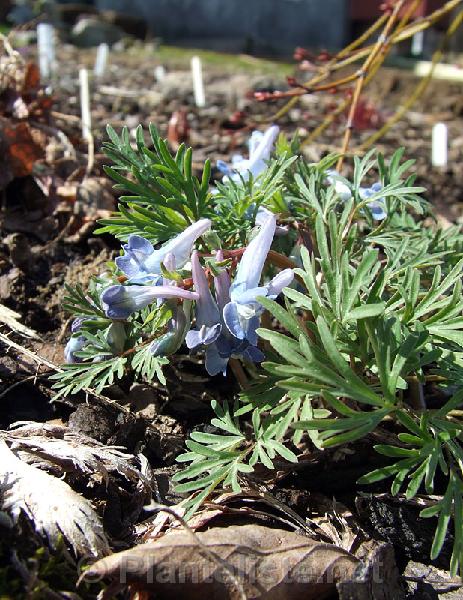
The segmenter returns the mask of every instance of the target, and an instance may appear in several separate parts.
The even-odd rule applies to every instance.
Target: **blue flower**
[[[272,299],[276,298],[280,292],[292,282],[294,274],[292,269],[286,269],[282,271],[264,286],[258,286],[264,265],[274,237],[276,226],[276,216],[272,214],[263,224],[259,233],[250,243],[243,254],[236,273],[235,279],[230,288],[230,300],[223,309],[223,315],[225,323],[231,333],[240,340],[246,339],[254,346],[257,340],[255,331],[259,323],[259,316],[263,311],[263,307],[257,300],[258,296],[268,297]]]
[[[348,201],[352,196],[351,188],[344,182],[340,180],[340,176],[338,172],[334,170],[327,170],[327,179],[329,183],[335,186],[335,190],[343,202]],[[370,210],[374,220],[384,220],[387,216],[384,198],[382,198],[369,202],[367,205]],[[381,191],[382,185],[379,181],[368,187],[359,187],[359,195],[362,200],[366,200]]]
[[[69,340],[66,345],[64,351],[64,357],[66,363],[77,363],[82,362],[82,358],[75,355],[75,353],[81,351],[84,347],[88,340],[83,336],[77,336],[73,335]]]
[[[202,219],[190,226],[158,250],[155,250],[149,241],[139,235],[131,235],[124,247],[125,255],[116,258],[116,264],[129,278],[129,285],[114,285],[105,289],[101,296],[102,304],[107,316],[112,319],[127,319],[129,315],[149,305],[155,300],[173,298],[178,298],[186,300],[195,300],[199,296],[195,293],[180,288],[168,281],[163,281],[161,264],[164,263],[168,269],[172,270],[183,267],[188,261],[194,244],[197,238],[210,228],[212,222],[208,219]],[[138,285],[149,282],[153,285]]]
[[[249,159],[245,159],[242,155],[234,155],[232,158],[232,164],[230,165],[221,160],[217,161],[217,167],[224,175],[223,181],[225,182],[230,179],[240,184],[242,178],[246,181],[251,173],[254,179],[259,176],[267,167],[267,162],[270,158],[274,143],[278,135],[279,131],[278,126],[273,125],[263,133],[259,131],[254,131],[251,135],[249,142]]]
[[[194,287],[199,296],[196,302],[196,310],[195,314],[196,320],[196,329],[190,330],[186,336],[186,345],[191,349],[203,344],[208,345],[214,342],[220,334],[222,327],[220,321],[220,316],[219,309],[216,302],[213,298],[209,288],[208,281],[205,273],[200,264],[197,251],[194,251],[191,258],[192,268],[192,275]]]
[[[131,235],[123,247],[125,254],[114,259],[118,268],[127,275],[132,283],[142,283],[150,281],[158,282],[161,277],[161,265],[164,261],[167,254],[171,253],[174,257],[177,268],[181,268],[188,262],[195,241],[210,228],[212,222],[208,219],[201,219],[191,225],[156,251],[150,241],[138,235]]]
[[[79,335],[74,335],[81,329],[82,325],[87,319],[82,317],[78,317],[72,322],[71,327],[72,336],[67,343],[64,350],[64,358],[67,363],[77,363],[82,362],[81,358],[76,356],[75,353],[81,351],[84,347],[87,341],[86,337]]]
[[[225,307],[230,301],[230,290],[231,284],[228,272],[224,268],[214,279],[215,295],[220,318],[221,329],[220,334],[215,341],[206,346],[205,361],[205,366],[208,373],[212,376],[222,373],[225,376],[229,358],[240,358],[252,362],[261,362],[265,357],[263,353],[257,347],[257,335],[252,336],[248,339],[241,340],[235,337],[229,330],[225,324],[223,317],[223,311]],[[223,256],[222,251],[218,251],[216,257],[218,262],[223,261]],[[249,340],[252,339],[253,345]]]
[[[209,375],[214,376],[221,372],[225,375],[228,362],[231,357],[239,357],[258,362],[263,360],[264,356],[258,348],[251,346],[248,340],[240,340],[231,334],[225,325],[222,314],[224,306],[230,301],[229,291],[230,287],[230,279],[228,273],[225,269],[214,277],[215,291],[215,300],[210,291],[206,275],[200,264],[198,255],[195,251],[192,256],[192,271],[194,286],[199,295],[196,305],[196,329],[189,331],[186,336],[187,346],[191,349],[201,346],[205,346],[205,366]],[[222,251],[218,251],[216,256],[218,263],[223,260]],[[257,335],[255,341],[257,344]]]
[[[159,298],[165,299],[176,298],[187,300],[196,300],[199,294],[171,285],[115,285],[107,288],[101,296],[102,305],[107,316],[112,319],[122,320],[126,319],[133,313],[147,306]]]
[[[385,209],[385,203],[384,198],[380,198],[380,199],[370,202],[367,205],[371,212],[374,220],[384,220],[387,216]],[[380,182],[376,182],[370,188],[359,187],[359,194],[362,200],[365,200],[375,195],[382,190],[382,186]]]
[[[276,297],[293,279],[292,269],[283,270],[266,285],[258,287],[266,258],[272,242],[276,226],[276,216],[270,213],[257,236],[253,239],[243,254],[237,270],[235,281],[231,284],[229,275],[225,269],[214,277],[215,301],[210,292],[206,276],[199,263],[199,258],[195,252],[192,257],[193,278],[195,289],[199,295],[196,314],[197,328],[188,333],[186,339],[189,348],[195,348],[201,345],[205,346],[205,364],[207,372],[212,376],[221,372],[225,375],[229,358],[241,358],[254,362],[261,362],[265,356],[257,346],[258,340],[256,330],[260,323],[260,315],[263,311],[263,307],[257,300],[258,296]],[[219,263],[223,258],[222,252],[218,250],[216,258]]]

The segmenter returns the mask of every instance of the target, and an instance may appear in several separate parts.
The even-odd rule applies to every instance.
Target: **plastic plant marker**
[[[80,97],[81,111],[81,119],[82,135],[83,139],[88,140],[91,138],[91,122],[90,101],[89,92],[88,73],[87,69],[83,68],[79,70]]]
[[[51,75],[54,69],[55,61],[54,34],[54,29],[52,25],[48,23],[41,23],[37,25],[37,40],[39,60],[39,65],[40,75],[42,79],[48,79]]]
[[[108,58],[109,52],[109,46],[105,43],[101,43],[98,47],[94,67],[94,77],[98,78],[102,77],[105,73],[107,65]]]
[[[448,157],[448,127],[443,123],[436,123],[433,128],[432,133],[432,165],[435,167],[443,168],[447,167]]]
[[[203,79],[201,59],[197,56],[193,56],[191,60],[191,66],[193,82],[193,89],[194,93],[195,103],[197,107],[204,107],[206,103],[204,85]]]

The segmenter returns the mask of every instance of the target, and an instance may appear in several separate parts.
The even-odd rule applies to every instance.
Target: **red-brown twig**
[[[349,111],[342,145],[341,154],[336,167],[337,171],[340,172],[342,168],[344,158],[349,146],[352,132],[353,122],[358,103],[367,73],[381,52],[385,51],[388,43],[388,38],[403,7],[407,0],[398,0],[393,9],[372,51],[368,56],[361,68],[357,73],[357,79]]]

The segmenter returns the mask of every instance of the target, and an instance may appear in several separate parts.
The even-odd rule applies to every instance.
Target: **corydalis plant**
[[[216,299],[213,298],[205,271],[201,265],[198,252],[192,249],[198,238],[210,229],[211,220],[203,219],[192,225],[156,251],[149,241],[138,235],[131,235],[123,248],[123,255],[116,258],[116,266],[123,274],[124,283],[100,286],[99,303],[110,324],[103,335],[107,345],[106,352],[92,357],[92,336],[80,331],[86,322],[90,325],[90,320],[80,317],[73,322],[74,335],[66,345],[65,356],[70,363],[82,363],[91,357],[92,363],[119,356],[128,359],[132,349],[125,347],[125,342],[134,338],[130,331],[135,328],[143,336],[143,321],[137,319],[143,309],[150,307],[155,313],[162,307],[169,316],[164,323],[165,330],[151,340],[146,338],[147,350],[155,358],[165,358],[177,351],[185,340],[189,349],[205,349],[205,368],[210,375],[225,374],[229,358],[239,358],[253,362],[261,362],[265,356],[257,346],[256,332],[263,308],[257,299],[257,294],[276,298],[283,288],[291,283],[293,276],[292,269],[285,269],[262,287],[258,286],[276,229],[276,216],[268,211],[263,225],[243,253],[236,269],[235,281],[231,284],[230,276],[225,267],[218,267],[224,256],[220,249],[216,254],[218,272],[214,278]],[[184,275],[189,275],[186,263],[191,252],[192,289],[185,289]],[[130,365],[124,360],[124,371]],[[179,272],[177,266],[184,267]]]
[[[413,161],[401,162],[403,151],[397,151],[388,163],[381,155],[355,158],[350,180],[329,174],[338,157],[330,155],[317,164],[309,164],[298,154],[297,145],[279,137],[261,172],[217,182],[211,190],[207,164],[200,181],[193,175],[191,151],[182,146],[173,158],[151,126],[152,149],[147,147],[140,129],[137,134],[137,149],[132,148],[126,131],[120,137],[111,129],[107,151],[115,165],[107,171],[126,192],[116,215],[103,224],[102,231],[113,233],[126,244],[111,271],[91,282],[89,290],[69,289],[64,304],[80,321],[67,353],[79,360],[55,376],[61,394],[93,386],[99,389],[121,376],[163,380],[162,368],[173,352],[204,352],[206,369],[210,375],[224,373],[232,357],[243,361],[247,387],[232,405],[212,403],[216,414],[207,432],[194,431],[187,442],[188,451],[177,459],[186,467],[175,475],[178,491],[187,494],[187,517],[219,486],[237,491],[258,463],[270,470],[295,461],[300,452],[353,443],[375,431],[378,440],[387,422],[387,443],[376,445],[376,450],[385,457],[385,467],[364,476],[362,483],[392,478],[392,493],[412,498],[421,493],[432,494],[431,504],[421,513],[423,518],[436,518],[436,534],[431,554],[435,558],[442,549],[449,525],[453,521],[454,541],[451,569],[455,574],[463,563],[463,527],[461,521],[463,486],[460,407],[463,402],[463,303],[462,298],[463,236],[456,226],[445,231],[431,225],[432,216],[413,175],[406,174]],[[426,395],[432,389],[432,405]]]

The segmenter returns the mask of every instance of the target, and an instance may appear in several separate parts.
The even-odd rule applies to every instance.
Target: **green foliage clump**
[[[276,459],[296,463],[300,444],[313,444],[320,449],[352,443],[386,426],[395,443],[376,445],[376,451],[389,459],[389,464],[363,476],[359,483],[367,484],[390,478],[392,495],[403,492],[408,500],[421,493],[439,495],[432,505],[422,510],[421,517],[437,519],[431,558],[438,557],[451,522],[455,539],[450,569],[453,574],[463,569],[463,463],[461,406],[463,402],[463,302],[462,295],[463,235],[458,227],[440,230],[412,175],[407,175],[414,161],[402,162],[403,151],[397,151],[389,162],[371,152],[361,159],[355,158],[350,181],[329,171],[338,157],[330,155],[317,164],[308,164],[298,152],[297,145],[279,137],[275,156],[260,176],[218,182],[214,194],[209,187],[211,168],[207,161],[200,179],[193,174],[192,151],[182,146],[172,158],[165,143],[151,126],[151,150],[139,128],[134,149],[125,130],[120,137],[109,127],[110,142],[105,150],[115,164],[106,171],[128,195],[120,197],[119,213],[102,223],[101,231],[125,240],[133,233],[157,243],[168,240],[202,217],[211,219],[213,234],[203,237],[203,252],[210,255],[217,246],[232,252],[243,247],[253,234],[253,222],[261,206],[278,215],[280,225],[287,225],[288,233],[274,242],[274,264],[295,265],[296,282],[284,290],[282,302],[262,297],[258,300],[272,318],[257,331],[267,360],[259,367],[248,364],[249,385],[232,405],[213,402],[215,416],[207,432],[193,431],[178,462],[188,465],[175,476],[178,492],[189,493],[187,517],[219,486],[238,491],[258,464],[274,470]],[[162,305],[146,308],[124,322],[126,343],[116,356],[108,340],[111,323],[100,306],[97,292],[87,295],[81,290],[69,290],[67,305],[77,317],[87,317],[82,333],[90,343],[79,355],[83,362],[66,366],[56,377],[62,394],[94,385],[99,389],[131,370],[144,379],[162,378],[161,368],[168,357],[154,358],[146,350],[146,341],[162,335],[169,316]],[[371,207],[378,204],[386,217],[376,221]],[[109,277],[114,281],[121,275],[112,264]],[[364,191],[375,179],[381,184]]]

